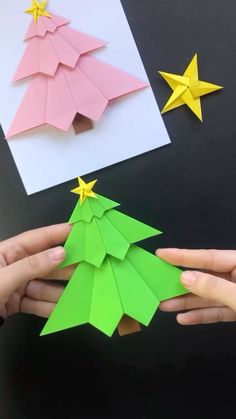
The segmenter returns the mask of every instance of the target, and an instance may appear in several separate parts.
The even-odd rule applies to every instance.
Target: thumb
[[[236,284],[230,282],[224,279],[212,275],[199,272],[191,271],[185,271],[181,277],[181,281],[185,287],[192,293],[203,298],[214,300],[218,302],[223,305],[227,306],[236,311]]]
[[[33,279],[42,277],[52,272],[63,260],[65,256],[65,250],[61,247],[56,247],[31,256],[27,257],[8,266],[1,269],[0,272],[0,299],[1,303],[6,303],[10,295],[18,288],[22,285]]]

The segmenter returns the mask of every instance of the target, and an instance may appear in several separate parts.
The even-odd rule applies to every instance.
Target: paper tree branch
[[[13,81],[17,81],[27,77],[29,77],[39,73],[54,77],[60,63],[73,69],[74,69],[78,62],[80,56],[84,54],[105,46],[105,42],[88,35],[65,26],[60,26],[55,33],[47,32],[43,38],[39,36],[31,38],[26,48],[18,68],[14,77]],[[51,19],[45,18],[47,22],[51,22]]]
[[[60,301],[57,305],[52,315],[49,319],[42,333],[43,335],[87,323],[91,324],[109,336],[111,336],[119,324],[123,316],[127,315],[146,326],[148,326],[154,315],[159,305],[160,301],[184,294],[185,291],[179,282],[181,271],[173,267],[169,272],[169,266],[154,256],[139,248],[132,246],[123,262],[111,257],[107,257],[101,268],[96,268],[86,262],[80,263],[72,277]]]
[[[25,39],[26,41],[31,39],[35,37],[41,37],[43,38],[46,34],[47,32],[52,33],[54,33],[57,29],[58,28],[64,25],[70,24],[70,20],[63,17],[58,16],[54,14],[51,14],[51,18],[49,20],[47,17],[41,16],[36,23],[33,19],[26,34]]]
[[[131,244],[146,238],[152,237],[162,233],[157,230],[147,226],[119,212],[110,210],[106,215],[99,219],[94,217],[90,223],[78,222],[74,225],[70,235],[65,245],[66,252],[68,256],[63,264],[63,267],[84,261],[93,265],[99,268],[108,254],[118,259],[123,260],[127,253]],[[78,244],[78,237],[80,237],[80,240]]]

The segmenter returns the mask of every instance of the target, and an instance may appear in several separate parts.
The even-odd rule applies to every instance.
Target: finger
[[[48,318],[51,314],[55,307],[55,304],[53,303],[42,301],[36,301],[28,297],[24,297],[22,300],[21,305],[21,311],[22,313],[31,314],[35,315],[39,317]]]
[[[186,271],[181,276],[181,281],[186,288],[192,293],[203,298],[215,300],[223,305],[227,306],[236,311],[236,284],[230,282],[224,279],[211,275],[200,272]]]
[[[25,295],[35,300],[56,303],[59,299],[64,291],[64,287],[59,285],[51,285],[39,280],[34,280],[29,283],[25,291]]]
[[[230,308],[222,307],[216,307],[214,308],[208,308],[197,310],[192,311],[185,313],[177,315],[177,320],[179,324],[184,325],[188,325],[207,324],[223,322],[231,322],[236,321],[236,312]]]
[[[61,244],[65,242],[71,230],[71,226],[68,224],[60,224],[29,231],[4,241],[0,243],[0,253],[3,255],[7,265],[8,265],[25,257],[32,254],[41,252],[46,249],[54,247]]]
[[[194,309],[221,306],[223,305],[218,302],[213,300],[203,298],[193,295],[190,294],[185,296],[176,298],[161,302],[160,306],[158,307],[163,311],[170,312],[174,312]]]
[[[61,247],[57,247],[25,258],[4,268],[1,269],[0,294],[0,301],[4,303],[8,300],[9,296],[18,288],[22,285],[33,279],[45,276],[50,272],[54,270],[63,260],[65,255],[65,250]]]
[[[67,280],[71,278],[72,274],[73,274],[75,269],[76,269],[77,265],[72,265],[74,266],[67,267],[62,269],[56,270],[53,272],[47,275],[42,279],[51,280]]]
[[[216,271],[222,273],[227,272],[231,272],[236,266],[236,251],[230,250],[197,250],[175,249],[159,249],[156,253],[158,257],[159,257],[172,264],[178,266],[182,266],[187,268],[202,269],[212,271]]]

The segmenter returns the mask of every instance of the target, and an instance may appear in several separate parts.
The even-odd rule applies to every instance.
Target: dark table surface
[[[172,141],[171,145],[88,176],[86,181],[98,176],[97,192],[122,203],[122,211],[164,231],[163,237],[145,241],[144,246],[151,252],[157,247],[174,246],[190,248],[236,248],[236,75],[236,0],[224,2],[217,0],[123,0],[123,4],[160,107],[164,105],[171,91],[157,74],[157,69],[182,73],[195,52],[199,53],[200,79],[224,85],[225,89],[202,100],[205,121],[202,125],[187,108],[182,107],[163,116]],[[176,323],[175,316],[158,312],[149,328],[138,334],[122,338],[115,336],[110,340],[91,327],[86,326],[44,338],[38,336],[44,321],[21,315],[8,320],[0,332],[0,419],[58,419],[63,418],[102,419],[176,419],[200,419],[235,417],[236,337],[236,325],[232,324],[180,328]],[[27,198],[7,145],[1,134],[0,149],[0,238],[4,239],[24,230],[67,220],[77,198],[68,192],[76,182],[72,181]],[[147,180],[152,186],[144,193]]]

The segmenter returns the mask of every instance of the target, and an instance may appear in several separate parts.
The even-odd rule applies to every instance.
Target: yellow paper
[[[164,113],[183,105],[187,105],[198,118],[203,122],[202,114],[201,103],[200,97],[218,90],[222,89],[224,87],[213,84],[205,82],[199,80],[198,71],[198,57],[196,53],[186,70],[183,76],[178,75],[170,73],[163,72],[159,72],[169,85],[173,91],[173,93],[163,109],[161,113]]]
[[[78,179],[79,185],[80,186],[70,191],[76,194],[80,195],[80,201],[81,205],[84,203],[88,196],[89,197],[96,198],[96,195],[92,190],[97,181],[98,180],[95,180],[87,184],[79,177]]]
[[[39,17],[42,16],[51,17],[49,13],[46,10],[47,4],[47,0],[43,0],[40,4],[40,2],[36,0],[32,0],[32,4],[31,8],[27,9],[25,12],[34,16],[34,21],[37,22]]]

